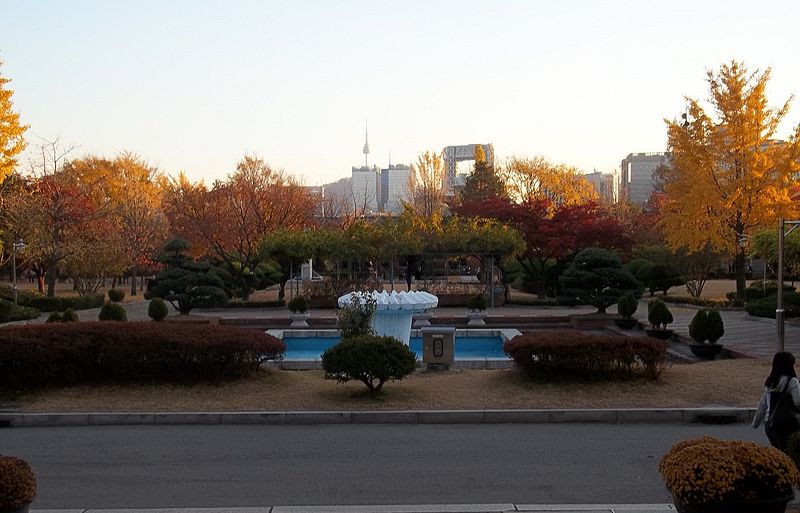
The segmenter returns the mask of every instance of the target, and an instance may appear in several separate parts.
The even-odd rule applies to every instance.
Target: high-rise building
[[[609,204],[615,202],[614,187],[614,177],[613,173],[602,173],[598,171],[595,171],[591,173],[584,174],[584,178],[594,187],[600,199],[601,203]]]
[[[647,203],[656,186],[657,177],[655,171],[661,165],[668,165],[670,157],[669,153],[661,152],[652,153],[631,153],[621,161],[617,201],[643,205]]]
[[[367,213],[373,213],[378,211],[378,203],[380,196],[378,175],[379,177],[379,170],[375,165],[371,168],[364,166],[360,167],[352,167],[351,175],[352,197],[354,208],[356,212]]]
[[[411,167],[403,164],[391,164],[385,169],[381,169],[380,182],[380,210],[387,213],[398,214],[402,213],[403,207],[403,202],[408,200],[409,196],[408,184],[411,173]]]

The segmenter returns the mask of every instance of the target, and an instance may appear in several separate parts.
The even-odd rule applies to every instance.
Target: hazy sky
[[[664,151],[666,140],[663,117],[678,117],[684,106],[683,95],[706,98],[705,71],[732,59],[743,60],[751,69],[773,67],[769,95],[776,106],[800,87],[800,2],[686,1],[362,1],[60,1],[2,0],[0,42],[1,73],[12,80],[15,108],[20,111],[32,145],[41,137],[80,145],[79,153],[112,155],[121,150],[132,150],[171,174],[183,169],[192,180],[224,178],[244,154],[253,153],[314,185],[349,176],[350,166],[363,164],[364,122],[368,118],[372,164],[409,163],[426,149],[439,151],[446,145],[492,142],[498,157],[540,155],[584,169],[611,172],[629,152]],[[800,100],[796,100],[780,136],[800,121]]]

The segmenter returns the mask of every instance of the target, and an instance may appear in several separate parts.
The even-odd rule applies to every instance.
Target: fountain
[[[348,307],[351,303],[354,295],[370,295],[376,302],[376,308],[372,320],[372,327],[376,334],[383,336],[391,336],[408,345],[410,340],[410,334],[413,315],[424,311],[430,308],[435,308],[438,304],[438,299],[435,295],[422,291],[396,292],[372,291],[363,293],[357,292],[351,292],[338,298],[338,305],[342,308]]]

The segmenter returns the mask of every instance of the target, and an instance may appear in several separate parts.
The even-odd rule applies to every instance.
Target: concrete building
[[[655,170],[660,165],[669,165],[669,153],[660,152],[652,153],[631,153],[621,161],[617,201],[643,205],[647,203],[651,194],[655,189]]]
[[[457,177],[457,163],[464,161],[474,161],[475,157],[475,149],[478,145],[482,147],[488,164],[493,166],[495,154],[492,144],[469,144],[457,146],[448,146],[443,149],[443,155],[446,172],[446,185],[448,189],[458,186]]]
[[[380,211],[393,214],[400,214],[403,210],[403,202],[408,200],[409,196],[408,183],[411,172],[411,167],[403,164],[391,164],[385,169],[381,169],[380,182]]]
[[[353,205],[356,211],[366,213],[377,212],[380,195],[379,188],[379,178],[380,170],[375,166],[371,167],[363,166],[361,167],[352,167],[351,176]]]
[[[598,171],[593,171],[595,172],[585,174],[584,177],[595,189],[600,199],[601,203],[609,204],[616,202],[616,197],[614,189],[614,173],[602,173]]]

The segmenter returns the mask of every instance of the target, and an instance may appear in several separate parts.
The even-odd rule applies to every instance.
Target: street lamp
[[[778,284],[776,316],[777,342],[777,351],[780,352],[784,351],[784,334],[785,336],[784,323],[783,292],[784,250],[784,238],[800,225],[800,220],[789,221],[780,217],[778,229],[778,259],[777,280]],[[791,227],[785,232],[786,225]]]
[[[12,244],[12,269],[13,289],[12,291],[13,303],[16,307],[18,301],[17,298],[17,285],[16,262],[16,252],[25,248],[26,246],[24,242],[20,239]]]

